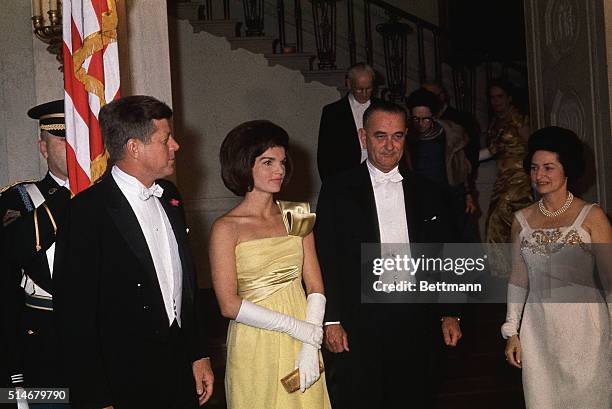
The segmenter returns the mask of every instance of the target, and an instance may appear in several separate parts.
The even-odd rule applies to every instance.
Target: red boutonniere
[[[180,203],[179,200],[173,198],[168,202],[173,206],[178,207]]]

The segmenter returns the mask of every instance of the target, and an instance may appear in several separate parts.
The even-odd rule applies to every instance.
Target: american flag
[[[68,171],[71,191],[75,194],[85,189],[105,172],[107,156],[105,151],[98,121],[98,114],[101,107],[119,97],[120,82],[117,38],[118,14],[115,0],[63,0],[63,38],[65,111]]]

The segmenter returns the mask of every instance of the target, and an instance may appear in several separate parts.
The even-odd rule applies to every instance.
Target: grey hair
[[[359,62],[351,66],[347,72],[347,80],[352,81],[356,75],[364,73],[369,74],[374,81],[375,77],[375,72],[373,68],[368,64],[363,62]]]

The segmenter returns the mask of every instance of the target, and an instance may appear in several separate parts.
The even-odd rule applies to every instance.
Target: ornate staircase
[[[344,83],[345,70],[313,70],[313,63],[317,56],[315,53],[303,52],[295,52],[295,48],[289,52],[282,52],[278,37],[262,35],[258,36],[251,36],[243,35],[241,28],[242,24],[239,20],[227,18],[217,19],[205,18],[205,6],[201,0],[192,0],[190,1],[179,1],[172,4],[173,12],[177,18],[188,20],[194,29],[194,33],[205,31],[217,36],[224,37],[230,42],[232,49],[242,48],[255,53],[263,54],[268,61],[269,65],[273,66],[278,64],[294,70],[301,71],[307,82],[318,81],[326,85],[336,87],[341,91],[345,90]]]

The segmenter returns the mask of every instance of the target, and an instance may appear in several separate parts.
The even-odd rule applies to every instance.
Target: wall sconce
[[[55,55],[57,60],[60,64],[59,70],[63,72],[63,50],[62,27],[62,7],[61,0],[49,0],[48,20],[43,17],[42,0],[32,0],[32,22],[35,36],[48,45],[47,49],[50,53]]]

